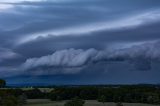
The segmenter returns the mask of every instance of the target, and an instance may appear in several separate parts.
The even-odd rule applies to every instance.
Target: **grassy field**
[[[60,102],[56,102],[45,99],[37,99],[33,100],[29,100],[27,105],[25,106],[63,106],[65,102],[65,101]],[[104,106],[104,104],[100,103],[96,101],[88,100],[87,102],[86,100],[85,106]],[[160,106],[160,105],[153,105],[147,104],[133,103],[124,103],[124,106]],[[116,106],[115,103],[106,103],[105,102],[105,106]]]
[[[50,92],[55,89],[53,88],[36,88],[38,89],[42,92]],[[25,91],[29,90],[33,90],[35,88],[20,88]]]
[[[53,88],[37,88],[38,89],[42,92],[50,92],[55,89]],[[32,90],[36,88],[34,88],[30,87],[26,88],[19,88],[22,89],[24,91]],[[11,89],[18,89],[16,88],[0,88],[0,90]]]

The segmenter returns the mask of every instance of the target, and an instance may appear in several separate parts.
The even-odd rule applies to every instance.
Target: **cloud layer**
[[[92,49],[92,48],[87,50],[77,49],[69,49],[57,51],[55,52],[51,55],[43,56],[39,58],[35,58],[27,59],[25,63],[22,66],[24,70],[33,70],[40,69],[44,67],[46,68],[48,67],[52,67],[51,72],[55,70],[53,69],[60,68],[64,70],[63,74],[64,72],[65,74],[65,67],[66,69],[70,69],[74,68],[74,70],[72,71],[68,71],[71,73],[75,73],[76,68],[82,68],[81,71],[85,65],[86,66],[90,64],[93,64],[101,62],[109,62],[114,61],[121,62],[126,61],[133,65],[134,70],[150,70],[151,68],[151,63],[157,61],[159,62],[160,60],[160,50],[158,49],[160,46],[160,42],[158,41],[157,41],[153,43],[146,43],[129,47],[129,48],[118,49],[110,51],[106,50],[101,50]],[[57,72],[58,74],[60,73],[58,72]]]
[[[16,78],[20,78],[20,80],[29,76],[40,76],[46,75],[45,80],[49,74],[50,75],[56,77],[61,77],[63,81],[64,81],[70,78],[82,78],[90,80],[90,76],[95,77],[94,81],[98,80],[97,76],[104,76],[105,81],[109,81],[114,82],[112,78],[116,78],[123,79],[123,81],[133,81],[129,78],[134,78],[134,76],[138,76],[143,81],[160,81],[159,77],[156,76],[160,74],[159,70],[160,68],[159,56],[160,26],[160,0],[151,0],[123,0],[119,1],[115,0],[1,0],[0,3],[0,77],[6,77],[16,76]],[[138,70],[152,70],[150,71],[140,71]],[[124,77],[125,73],[128,78]],[[66,77],[67,74],[70,77]]]
[[[95,32],[115,30],[134,28],[139,26],[156,22],[160,21],[160,10],[151,10],[153,11],[149,11],[142,13],[132,15],[134,16],[130,16],[120,19],[119,19],[112,21],[109,22],[109,21],[97,22],[89,24],[83,25],[76,27],[78,26],[73,26],[69,28],[68,27],[63,29],[59,29],[55,30],[53,29],[49,31],[41,33],[37,33],[33,35],[27,37],[20,40],[20,43],[23,43],[28,42],[34,40],[39,37],[47,37],[48,35],[48,34],[52,36],[63,36],[70,35],[74,36],[78,34],[79,35],[85,34],[89,34]]]

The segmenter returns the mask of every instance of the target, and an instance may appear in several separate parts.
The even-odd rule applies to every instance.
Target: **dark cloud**
[[[100,31],[88,34],[85,34],[81,36],[80,35],[76,36],[69,36],[71,35],[65,36],[59,36],[49,35],[45,37],[39,37],[36,39],[29,42],[24,43],[20,45],[15,46],[14,49],[15,52],[22,54],[28,58],[33,57],[38,57],[55,52],[56,50],[60,50],[68,48],[83,49],[85,50],[86,49],[94,48],[98,50],[100,50],[108,48],[115,48],[115,45],[117,48],[122,46],[121,43],[125,45],[128,45],[134,43],[140,42],[151,41],[160,39],[159,32],[160,34],[159,27],[160,29],[160,24],[158,23],[156,23],[154,24],[139,27],[137,28],[125,29],[113,31]],[[36,53],[37,51],[38,53],[38,54]]]
[[[159,80],[156,73],[159,73],[159,56],[160,24],[160,4],[159,0],[137,0],[124,0],[120,1],[114,0],[55,0],[52,1],[48,0],[31,0],[27,1],[15,0],[10,1],[6,0],[2,0],[0,4],[0,69],[1,77],[6,77],[11,78],[11,76],[17,76],[16,80],[18,79],[27,79],[26,77],[33,76],[30,79],[36,79],[34,76],[39,76],[38,79],[47,78],[42,75],[50,75],[56,77],[55,80],[60,80],[59,83],[65,83],[64,79],[69,82],[75,80],[75,78],[79,78],[78,83],[83,82],[86,80],[91,83],[98,82],[101,80],[108,81],[112,83],[117,83],[116,79],[123,82],[126,80],[133,82],[152,82]],[[125,74],[132,74],[134,75],[127,78],[121,78]],[[136,76],[140,76],[134,81],[130,79]],[[146,71],[146,76],[144,72],[137,70],[152,70],[150,71]],[[89,79],[88,76],[95,76],[95,79]],[[150,76],[152,72],[154,76]],[[150,78],[147,81],[147,76]],[[53,78],[48,78],[48,81]],[[134,70],[133,72],[128,70]]]
[[[150,10],[154,8],[156,8],[159,3],[157,0],[156,4],[149,0],[145,2],[145,6],[143,1],[128,1],[124,0],[124,1],[119,3],[115,3],[115,1],[105,0],[101,0],[101,2],[100,2],[96,0],[91,0],[87,1],[75,1],[77,2],[72,1],[66,2],[68,1],[56,2],[47,1],[31,2],[22,2],[18,4],[20,5],[14,4],[13,5],[14,7],[1,13],[0,20],[1,26],[4,31],[0,32],[1,36],[7,40],[12,37],[12,41],[9,40],[8,42],[17,42],[17,39],[22,38],[26,36],[31,35],[35,33],[39,33],[44,31],[51,30],[62,29],[68,27],[72,27],[82,25],[86,25],[92,23],[107,21],[108,22],[112,20],[116,20],[132,14],[139,13],[139,9],[141,12]],[[125,4],[129,4],[125,6],[121,6]],[[23,6],[26,5],[28,6]]]
[[[160,61],[160,51],[157,49],[160,47],[160,43],[158,40],[157,42],[151,43],[146,43],[134,46],[127,48],[109,51],[107,50],[99,51],[95,49],[90,49],[86,50],[78,49],[77,50],[73,49],[63,50],[57,51],[51,55],[43,56],[39,58],[33,58],[27,59],[25,63],[22,66],[23,69],[29,71],[27,70],[32,70],[31,72],[35,70],[38,70],[38,74],[42,75],[45,74],[70,74],[78,73],[89,65],[92,64],[103,62],[111,62],[113,61],[122,62],[126,61],[132,64],[133,64],[134,71],[135,70],[151,70],[152,66],[151,62]]]

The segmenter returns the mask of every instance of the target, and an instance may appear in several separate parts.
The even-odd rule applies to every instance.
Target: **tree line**
[[[24,104],[25,104],[27,99],[49,99],[53,101],[69,100],[73,100],[70,104],[74,103],[75,99],[72,98],[80,98],[77,100],[98,100],[98,101],[103,103],[106,102],[114,102],[119,103],[123,102],[134,103],[143,103],[156,104],[160,104],[160,87],[156,85],[126,85],[106,86],[97,86],[91,85],[93,86],[57,86],[59,87],[54,86],[54,88],[52,91],[48,92],[44,92],[37,88],[26,90],[20,89],[22,88],[12,89],[13,88],[7,89],[1,89],[0,92],[0,106],[18,106]],[[0,86],[1,88],[5,86],[6,82],[4,80],[0,80]],[[2,105],[6,103],[13,104],[11,105]],[[84,103],[82,102],[77,102],[80,103]],[[12,105],[15,104],[17,105]]]
[[[49,96],[51,100],[70,100],[71,98],[78,97],[85,100],[96,100],[101,101],[102,97],[104,102],[121,102],[138,103],[143,103],[156,104],[160,104],[160,88],[147,86],[128,86],[110,87],[97,87],[91,86],[93,87],[69,87],[55,88],[51,93],[50,91],[50,96]]]

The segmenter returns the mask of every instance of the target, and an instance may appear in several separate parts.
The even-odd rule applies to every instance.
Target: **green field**
[[[45,99],[37,99],[33,100],[28,100],[28,104],[25,106],[63,106],[65,102],[65,101],[60,102],[56,102]],[[90,100],[86,101],[86,102],[84,106],[104,106],[104,104],[101,103],[93,100]],[[133,103],[124,103],[124,106],[160,106],[160,105],[153,105],[147,104]],[[106,103],[105,102],[105,106],[116,106],[115,103]]]

